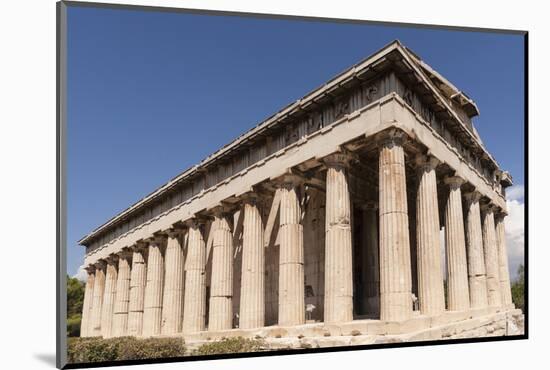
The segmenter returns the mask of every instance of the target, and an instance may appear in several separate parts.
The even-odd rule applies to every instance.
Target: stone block
[[[489,308],[477,308],[479,309],[474,309],[470,310],[470,315],[472,318],[476,317],[480,317],[488,315],[490,313]]]
[[[351,345],[366,345],[373,344],[376,339],[376,336],[370,335],[361,335],[359,336],[355,336],[351,338]]]
[[[307,324],[291,327],[270,326],[258,329],[234,329],[222,331],[195,333],[183,336],[191,349],[209,341],[218,340],[224,337],[242,337],[253,338],[257,336],[264,337],[270,349],[309,348],[331,347],[417,341],[501,336],[506,335],[518,335],[523,333],[523,322],[524,316],[516,310],[483,315],[487,310],[483,309],[473,313],[467,312],[453,312],[433,318],[422,315],[415,315],[412,319],[400,322],[394,321],[387,322],[367,319],[326,325],[322,323]],[[439,325],[430,328],[435,323]]]
[[[431,329],[426,329],[406,336],[407,341],[416,341],[435,340],[442,339],[443,337],[443,332],[441,328],[429,328]]]
[[[299,348],[300,344],[300,340],[296,338],[270,338],[266,340],[266,341],[268,349],[275,350],[282,350],[286,349]]]
[[[410,333],[426,329],[430,327],[431,321],[430,317],[422,316],[418,316],[400,323],[400,333]]]
[[[461,322],[453,324],[454,329],[455,327],[455,331],[458,335],[458,333],[467,332],[472,330],[482,325],[479,319],[468,319],[470,320],[465,320]]]
[[[405,341],[401,338],[397,336],[379,336],[374,340],[374,344],[378,344],[397,343],[401,343]]]
[[[326,324],[325,327],[326,332],[330,333],[331,336],[339,336],[343,335],[342,328],[342,326],[338,324]]]
[[[347,346],[351,345],[351,338],[353,337],[347,336],[342,336],[338,337],[325,337],[317,339],[319,347],[323,348],[330,347],[334,347]]]
[[[382,335],[387,334],[387,329],[386,322],[385,322],[378,320],[370,320],[370,321],[366,323],[366,326],[365,333],[371,335]]]
[[[290,336],[287,329],[285,328],[280,327],[276,327],[267,331],[266,336],[276,338],[290,337]],[[297,336],[295,335],[294,335],[292,336]]]
[[[369,329],[371,324],[373,320],[358,320],[347,323],[344,323],[340,325],[337,326],[339,326],[341,335],[355,335],[352,333],[356,332],[358,332],[361,334],[365,334],[369,333]]]
[[[319,348],[319,339],[317,338],[309,338],[305,337],[305,338],[300,339],[299,344],[301,348]]]
[[[392,321],[388,321],[384,323],[384,332],[380,334],[395,335],[402,334],[401,327],[401,322]]]
[[[462,321],[467,319],[471,316],[470,312],[466,311],[449,311],[437,316],[431,317],[430,327],[435,327],[451,323],[456,322]]]

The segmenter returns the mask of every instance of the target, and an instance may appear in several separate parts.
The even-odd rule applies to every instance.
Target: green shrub
[[[72,338],[68,342],[68,361],[72,363],[87,362],[109,361],[113,361],[117,359],[119,348],[121,341],[109,339],[105,340],[101,338]]]
[[[125,337],[105,339],[97,338],[69,338],[68,343],[68,361],[71,363],[84,363],[93,362],[144,359],[178,357],[184,356],[185,352],[185,348],[184,341],[179,338],[159,338],[139,339],[132,337]]]
[[[517,308],[520,308],[524,313],[525,309],[525,300],[524,281],[524,277],[525,273],[523,264],[520,264],[518,268],[517,274],[518,274],[516,279],[511,285],[511,290],[512,298],[513,302]]]
[[[79,337],[80,335],[81,320],[81,316],[82,315],[78,314],[72,316],[67,319],[67,335],[70,337]]]
[[[185,352],[185,348],[183,339],[173,338],[154,338],[138,340],[131,338],[127,338],[125,345],[120,347],[119,358],[120,360],[143,359],[179,357],[184,356]]]
[[[249,339],[241,337],[237,337],[233,338],[224,338],[219,341],[204,344],[192,353],[195,355],[206,355],[221,354],[232,353],[255,352],[265,350],[266,346],[265,342],[260,339]]]

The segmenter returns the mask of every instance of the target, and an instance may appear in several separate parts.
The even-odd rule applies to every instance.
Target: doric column
[[[85,287],[85,291],[83,303],[83,309],[82,314],[80,336],[85,337],[90,336],[88,335],[90,324],[90,316],[93,298],[93,292],[95,277],[95,270],[92,265],[86,268],[87,274],[87,278]]]
[[[499,213],[496,217],[495,221],[496,223],[496,233],[498,249],[499,263],[499,273],[502,305],[506,307],[513,304],[511,293],[508,259],[506,243],[505,228],[504,219],[506,215],[503,213]]]
[[[441,260],[439,211],[437,193],[436,168],[439,162],[436,158],[423,155],[417,155],[416,160],[418,179],[416,202],[417,245],[418,295],[420,312],[425,315],[438,315],[445,311],[445,302],[441,264]]]
[[[208,326],[208,330],[224,330],[232,328],[233,316],[232,300],[233,294],[233,255],[232,234],[230,225],[228,221],[229,216],[224,213],[222,207],[219,207],[214,210],[213,234],[212,247],[212,267]]]
[[[376,202],[369,202],[362,207],[362,221],[363,221],[361,233],[363,241],[363,261],[362,261],[364,280],[364,290],[363,294],[364,306],[368,314],[379,315],[380,305],[379,295],[380,293],[379,260],[378,233],[377,223],[378,221],[378,206]]]
[[[184,252],[181,243],[181,230],[172,229],[167,232],[168,236],[165,254],[165,280],[163,298],[162,303],[163,307],[162,312],[162,319],[161,334],[173,334],[180,333],[182,329],[184,294]]]
[[[144,302],[143,329],[143,336],[151,336],[161,334],[162,303],[164,279],[164,253],[165,243],[164,238],[158,237],[154,237],[146,241],[149,243],[148,252],[147,275]]]
[[[351,205],[348,185],[347,170],[349,165],[350,157],[343,153],[334,153],[323,159],[327,168],[326,179],[326,218],[325,261],[325,280],[324,321],[328,323],[353,321],[353,316],[352,236],[351,223]]]
[[[184,300],[183,333],[191,333],[205,330],[206,298],[206,282],[205,278],[206,254],[206,248],[202,230],[203,225],[201,220],[194,219],[188,223],[188,238],[187,257],[185,263],[185,279]]]
[[[412,314],[411,279],[411,269],[407,201],[405,162],[403,146],[404,133],[397,130],[392,130],[380,136],[379,173],[380,263],[380,316],[383,321],[395,321],[409,319]]]
[[[95,265],[95,277],[93,294],[93,298],[92,309],[90,319],[90,329],[88,335],[91,336],[101,336],[101,318],[103,298],[104,291],[105,285],[105,271],[106,265],[104,261],[98,261]]]
[[[465,182],[462,178],[455,176],[445,178],[445,182],[449,187],[449,193],[446,204],[445,211],[445,237],[447,268],[447,285],[448,307],[450,311],[462,311],[470,309],[466,248],[464,222],[462,204],[461,185]]]
[[[107,260],[104,294],[101,317],[101,335],[105,338],[111,337],[114,308],[116,294],[117,276],[117,256],[111,256],[107,258]]]
[[[128,329],[128,320],[130,296],[131,266],[131,261],[132,253],[128,250],[124,250],[118,254],[119,258],[118,265],[118,273],[116,291],[116,296],[114,308],[114,312],[112,330],[112,337],[118,337],[127,335]]]
[[[146,259],[146,252],[143,244],[140,243],[133,248],[130,287],[130,296],[128,322],[128,335],[133,336],[141,336],[143,329],[143,321],[144,299],[147,272]]]
[[[470,302],[471,308],[484,308],[488,306],[486,279],[486,273],[483,250],[480,209],[479,202],[481,195],[476,191],[465,194],[466,204],[466,235],[467,249]]]
[[[245,199],[244,206],[243,241],[242,254],[242,268],[240,302],[240,307],[239,328],[245,329],[263,327],[265,324],[265,273],[264,229],[260,212],[258,207],[257,200],[254,196],[249,196]]]
[[[298,178],[291,176],[286,176],[280,185],[279,190],[281,195],[280,208],[280,222],[279,235],[280,239],[279,260],[279,280],[278,315],[278,324],[282,326],[289,326],[305,324],[304,268],[303,226],[301,223],[301,213],[299,189],[300,181]]]
[[[494,307],[500,307],[501,305],[499,266],[499,258],[498,253],[493,209],[494,209],[492,205],[483,206],[483,239],[484,255],[487,278],[487,293],[489,306]]]

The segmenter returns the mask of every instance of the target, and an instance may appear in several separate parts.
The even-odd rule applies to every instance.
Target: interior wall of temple
[[[303,210],[305,210],[303,222],[304,228],[304,252],[305,264],[304,268],[305,282],[305,305],[311,304],[315,306],[310,316],[312,320],[323,321],[324,293],[324,265],[325,261],[324,257],[325,237],[325,193],[316,189],[310,188],[305,193],[306,198],[304,203]]]

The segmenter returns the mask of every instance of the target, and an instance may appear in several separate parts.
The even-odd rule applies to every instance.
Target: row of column
[[[155,237],[96,264],[88,269],[88,279],[86,284],[81,329],[81,336],[146,336],[184,332],[195,332],[205,330],[206,297],[206,248],[200,221],[188,222],[186,258],[180,232],[173,230],[169,231],[166,237]],[[296,325],[305,323],[304,294],[303,228],[301,224],[301,215],[298,184],[293,177],[281,184],[280,242],[279,325]],[[263,225],[256,197],[252,195],[244,200],[243,248],[239,322],[239,328],[255,328],[264,326],[265,313],[264,296],[264,279],[265,273]],[[208,330],[222,330],[232,328],[233,318],[233,257],[232,234],[228,219],[221,209],[215,209],[214,213],[212,251],[212,269],[208,325]]]
[[[170,230],[165,235],[152,238],[105,260],[88,269],[89,274],[85,292],[81,336],[107,336],[129,335],[140,336],[205,331],[206,311],[206,250],[201,220],[195,219],[187,223],[186,244],[188,252],[184,255],[184,239],[179,230]],[[445,235],[447,254],[448,309],[453,310],[508,305],[511,299],[503,220],[501,215],[495,219],[493,206],[484,207],[482,224],[478,192],[466,194],[466,226],[464,222],[461,188],[464,181],[456,176],[444,179],[450,190],[445,203]],[[402,143],[404,136],[400,131],[390,131],[379,138],[379,233],[377,261],[365,261],[368,267],[378,265],[376,276],[380,286],[369,288],[370,294],[379,294],[380,319],[389,321],[409,319],[412,313],[412,296],[411,255],[407,201],[405,156]],[[350,157],[343,153],[335,153],[323,159],[326,169],[325,280],[324,322],[344,322],[353,320],[353,296],[351,202],[347,176]],[[427,315],[436,315],[446,310],[440,257],[439,224],[436,173],[437,159],[427,156],[418,156],[415,160],[418,176],[416,199],[416,231],[418,288],[420,312]],[[279,181],[280,200],[279,325],[289,326],[304,324],[304,255],[300,200],[300,180],[290,174]],[[239,328],[260,328],[265,324],[265,271],[264,230],[257,197],[252,194],[244,198],[243,239],[239,318]],[[208,330],[223,330],[232,328],[233,316],[233,237],[229,221],[221,206],[213,210],[212,270],[208,325]],[[376,214],[370,206],[366,210],[371,227]],[[377,241],[366,233],[365,238],[373,244]]]
[[[445,204],[444,215],[448,295],[448,309],[456,312],[473,308],[498,307],[512,305],[504,229],[504,214],[499,214],[495,221],[496,206],[488,205],[480,206],[481,195],[476,191],[466,194],[466,228],[464,222],[461,188],[465,181],[457,176],[445,177],[444,182],[448,187],[448,195]],[[380,216],[380,315],[382,320],[404,320],[410,318],[412,311],[410,301],[411,284],[410,255],[406,193],[405,161],[402,143],[404,134],[398,131],[386,135],[381,143],[379,188]],[[439,162],[436,158],[419,154],[415,159],[418,181],[416,192],[416,262],[419,308],[422,314],[436,315],[445,312],[445,301],[442,272],[439,232],[440,228],[436,171]]]

